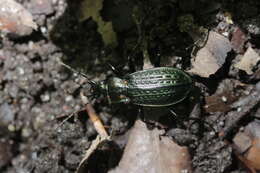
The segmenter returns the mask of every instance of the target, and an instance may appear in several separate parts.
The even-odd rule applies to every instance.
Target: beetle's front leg
[[[123,75],[124,74],[112,65],[113,64],[107,63],[110,68],[114,74],[118,75],[116,76],[121,76],[122,78]]]
[[[124,95],[119,95],[118,97],[114,98],[115,97],[111,98],[113,97],[108,97],[108,100],[110,104],[123,103],[127,104],[130,103],[131,99],[128,97]]]

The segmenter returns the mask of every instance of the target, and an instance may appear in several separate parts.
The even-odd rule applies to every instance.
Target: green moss
[[[80,19],[82,21],[87,19],[91,17],[97,24],[98,26],[98,31],[101,35],[104,43],[106,46],[116,47],[118,43],[117,42],[117,38],[116,34],[113,29],[112,22],[107,22],[103,20],[101,15],[100,14],[100,10],[102,10],[103,6],[103,0],[84,0],[82,3],[81,10],[81,14],[82,12]]]

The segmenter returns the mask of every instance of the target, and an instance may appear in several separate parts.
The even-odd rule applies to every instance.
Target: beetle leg
[[[107,63],[110,68],[113,72],[115,74],[118,76],[123,76],[122,72],[121,72],[112,65],[113,64]]]
[[[130,103],[131,100],[129,99],[131,98],[125,97],[123,100],[124,103],[126,104]]]
[[[201,124],[202,122],[204,125],[208,125],[206,126],[213,131],[215,133],[217,133],[213,126],[209,123],[205,121],[202,121],[201,119],[193,117],[189,117],[186,119],[191,120],[195,121],[191,124],[195,124],[193,123],[197,122]],[[178,120],[177,115],[173,110],[169,109],[172,114],[173,114],[175,119],[176,119],[176,121],[181,123],[181,125],[185,125],[180,121]]]
[[[131,99],[130,101],[130,98],[126,97],[122,98],[120,98],[120,99],[115,101],[111,101],[112,104],[116,103],[114,104],[119,103],[123,103],[127,104],[130,103]]]
[[[130,102],[130,98],[129,98],[124,95],[120,95],[117,99],[111,99],[111,97],[109,96],[107,96],[108,103],[111,104],[123,103],[128,104]]]
[[[179,119],[177,114],[171,109],[168,110],[172,113],[172,114],[174,118],[174,119],[181,127],[185,127],[184,123],[182,123],[184,122],[179,120],[181,119]]]

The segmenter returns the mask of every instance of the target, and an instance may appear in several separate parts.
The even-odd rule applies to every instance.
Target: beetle
[[[110,103],[131,103],[136,105],[154,107],[160,107],[173,105],[185,99],[190,91],[192,86],[192,80],[190,76],[181,70],[176,68],[170,67],[158,67],[135,72],[127,75],[122,78],[116,77],[112,77],[105,81],[97,82],[97,86],[102,93],[106,94]]]
[[[173,105],[180,102],[186,98],[190,91],[192,87],[192,80],[190,76],[186,73],[178,68],[168,67],[161,67],[153,68],[135,72],[127,75],[121,78],[117,77],[111,77],[104,81],[96,82],[89,80],[87,76],[83,73],[79,72],[67,65],[61,62],[64,66],[88,79],[93,88],[94,92],[98,93],[102,93],[107,96],[109,103],[131,103],[135,105],[145,106],[150,107],[161,107]]]

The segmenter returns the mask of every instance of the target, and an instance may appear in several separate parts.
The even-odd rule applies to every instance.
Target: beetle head
[[[90,83],[91,87],[91,95],[95,97],[98,97],[102,94],[106,94],[107,92],[107,86],[106,81],[99,81],[101,82],[96,82],[98,83],[94,82]]]
[[[121,79],[121,78],[116,77],[112,77],[107,80],[98,82],[99,83],[92,82],[94,83],[90,83],[92,87],[92,94],[94,97],[98,97],[102,94],[110,99],[114,100],[115,98],[119,99],[117,98],[123,94],[126,94],[127,88],[128,87],[127,84],[126,80]]]

